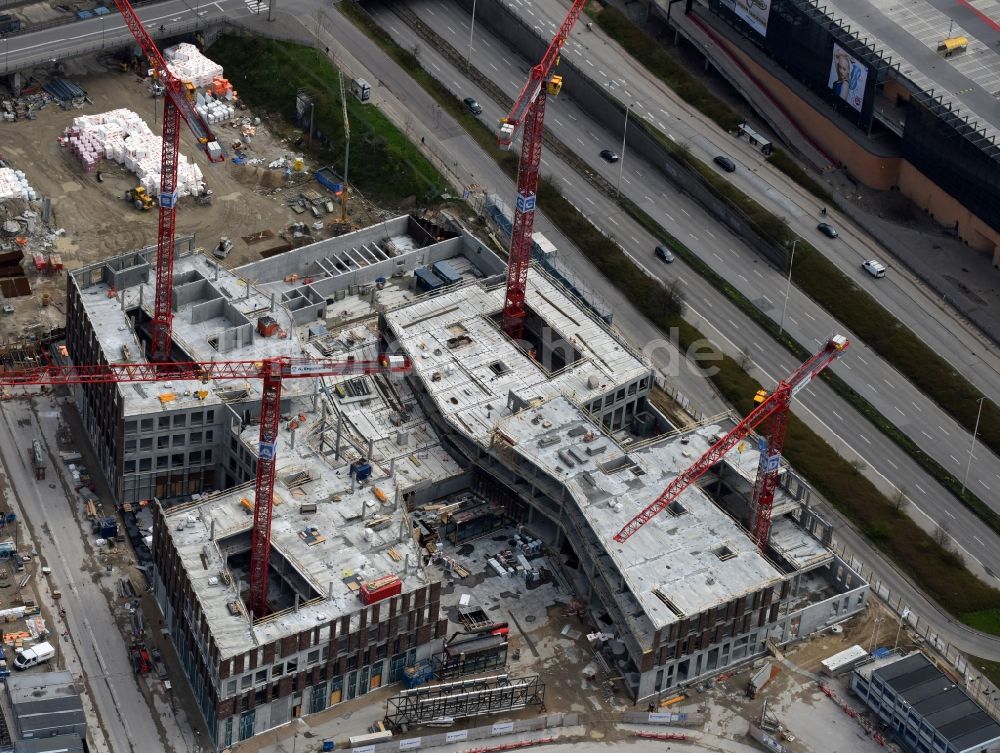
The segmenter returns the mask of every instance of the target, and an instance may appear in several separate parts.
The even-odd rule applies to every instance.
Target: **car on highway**
[[[733,160],[723,155],[719,155],[714,158],[714,163],[727,172],[734,173],[736,169],[736,165]]]
[[[885,277],[886,268],[882,263],[874,259],[867,260],[862,263],[861,268],[877,279]]]
[[[619,155],[611,149],[605,149],[600,152],[600,157],[609,163],[616,163],[619,159]]]
[[[665,245],[657,245],[654,250],[655,256],[666,263],[672,263],[674,260],[674,255]]]
[[[465,97],[463,102],[469,111],[473,114],[479,116],[483,111],[483,109],[476,99],[469,97]]]
[[[831,225],[827,223],[820,223],[816,226],[818,230],[829,238],[834,239],[838,237],[838,233],[836,229]]]

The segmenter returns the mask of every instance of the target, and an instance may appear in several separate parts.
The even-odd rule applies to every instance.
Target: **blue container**
[[[453,284],[461,281],[461,275],[446,261],[442,260],[434,263],[432,267],[433,272],[447,284]]]
[[[322,744],[322,751],[327,752],[335,750],[335,742],[331,740],[324,740]]]
[[[83,20],[88,19],[93,17],[93,12],[86,10],[82,10],[77,12],[77,16],[78,20]]]

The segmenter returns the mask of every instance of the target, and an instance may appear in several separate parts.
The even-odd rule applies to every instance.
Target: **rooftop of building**
[[[724,429],[718,425],[703,426],[625,453],[590,416],[563,396],[503,419],[499,426],[523,460],[566,484],[580,510],[625,581],[654,629],[696,615],[707,609],[782,581],[782,572],[760,553],[744,529],[695,485],[682,493],[673,508],[662,512],[621,545],[612,538],[635,515],[655,500],[675,476],[706,451]],[[748,442],[741,453],[735,449],[728,457],[734,467],[757,467],[758,453]],[[799,529],[803,545],[810,535]]]
[[[400,499],[407,489],[433,485],[463,472],[456,462],[442,449],[433,427],[420,415],[399,408],[416,403],[403,381],[359,377],[326,379],[315,409],[311,398],[295,398],[290,411],[301,425],[293,432],[283,420],[277,444],[277,467],[271,537],[271,563],[304,582],[299,609],[287,608],[251,626],[243,610],[234,614],[229,608],[237,599],[240,571],[227,583],[220,573],[228,566],[222,552],[247,550],[252,520],[240,500],[253,498],[252,484],[165,512],[168,532],[183,562],[189,563],[188,574],[223,659],[245,651],[249,645],[262,644],[353,612],[361,606],[356,583],[391,574],[400,576],[404,593],[440,576],[424,572]],[[372,476],[360,483],[353,480],[349,470],[351,462],[367,457],[372,466]],[[250,451],[256,448],[258,427],[249,425],[240,437]],[[350,381],[353,385],[341,395],[336,386]],[[273,576],[268,592],[279,596]]]
[[[966,692],[939,669],[922,652],[916,651],[904,656],[894,654],[862,666],[856,671],[869,682],[873,676],[880,679],[910,708],[938,733],[945,738],[954,750],[963,751],[1000,739],[1000,725],[968,696]]]
[[[505,292],[503,284],[488,286],[483,280],[464,285],[386,313],[387,324],[400,347],[412,358],[414,370],[445,419],[479,443],[486,446],[511,391],[524,400],[548,399],[564,394],[582,404],[618,386],[651,374],[649,365],[598,318],[587,312],[562,289],[534,268],[527,283],[527,303],[549,329],[545,334],[560,352],[576,351],[566,365],[549,370],[512,341],[492,317],[503,308]]]
[[[302,349],[291,314],[273,297],[203,254],[187,250],[174,257],[174,309],[172,337],[174,345],[193,361],[259,360],[264,357],[300,356]],[[132,314],[139,308],[151,319],[155,297],[155,269],[150,263],[154,251],[148,249],[120,255],[69,273],[80,289],[80,298],[104,358],[110,363],[146,362],[144,346],[136,332]],[[125,415],[133,415],[159,411],[165,408],[192,407],[199,403],[216,404],[222,401],[215,391],[242,387],[244,382],[215,382],[204,399],[195,394],[206,386],[194,379],[152,384],[121,384],[118,388],[123,396]],[[260,317],[270,317],[277,323],[273,334],[264,337],[257,329]],[[291,382],[288,388],[293,392],[302,391],[302,387]],[[165,404],[160,397],[168,392],[174,399]]]
[[[75,685],[72,673],[68,671],[56,671],[39,673],[16,673],[9,676],[5,679],[8,695],[13,705],[51,700],[75,699],[76,704],[80,707],[79,688]]]

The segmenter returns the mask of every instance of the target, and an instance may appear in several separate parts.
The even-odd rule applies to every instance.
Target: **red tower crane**
[[[849,340],[837,334],[829,340],[822,350],[803,363],[788,377],[780,382],[770,395],[759,395],[759,403],[738,425],[709,448],[695,463],[679,474],[657,498],[622,528],[613,539],[622,544],[644,525],[677,499],[679,495],[749,435],[753,429],[770,419],[769,438],[762,441],[760,461],[752,499],[752,530],[754,539],[762,552],[767,546],[770,527],[772,502],[779,477],[779,467],[790,405],[795,395],[823,371],[849,347]]]
[[[545,105],[550,72],[558,63],[560,52],[588,0],[573,0],[571,7],[540,62],[534,66],[507,116],[502,121],[496,138],[502,149],[510,149],[518,130],[524,128],[517,183],[517,194],[508,264],[507,286],[502,321],[505,332],[514,339],[520,339],[523,333],[527,275],[529,267],[533,225],[542,149]],[[562,83],[553,80],[555,92]]]
[[[140,49],[149,61],[155,75],[165,87],[163,119],[157,250],[154,314],[150,327],[151,336],[150,359],[156,363],[169,360],[172,337],[172,286],[175,237],[175,208],[178,197],[177,178],[179,157],[180,123],[182,117],[203,149],[210,162],[221,162],[224,158],[221,146],[206,122],[198,113],[189,99],[183,82],[172,74],[155,43],[128,0],[113,0]]]
[[[286,379],[378,373],[400,373],[409,371],[410,363],[407,357],[382,355],[376,360],[345,360],[278,357],[255,361],[186,362],[172,363],[126,363],[102,365],[50,365],[0,371],[0,386],[99,384],[191,379],[206,382],[210,380],[263,379],[251,544],[250,567],[247,604],[252,615],[259,619],[267,613],[267,578],[269,559],[273,492],[276,472],[276,443],[279,425],[282,381]]]

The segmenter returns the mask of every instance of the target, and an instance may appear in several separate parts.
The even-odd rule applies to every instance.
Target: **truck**
[[[17,651],[13,663],[16,670],[23,670],[48,662],[55,656],[55,649],[49,642],[43,642],[29,648],[21,649]]]

